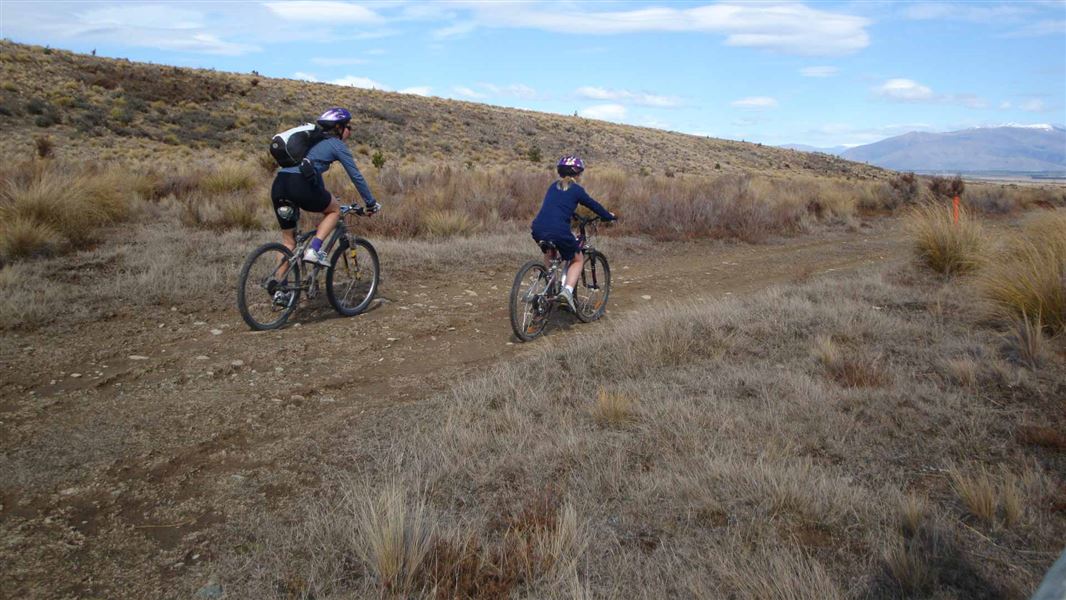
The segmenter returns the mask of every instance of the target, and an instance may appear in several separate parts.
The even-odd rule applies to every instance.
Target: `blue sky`
[[[1005,124],[1066,123],[1066,2],[666,2],[622,1],[292,2],[61,2],[0,0],[0,38],[135,60],[360,86],[588,117],[697,134],[775,144],[803,143],[821,147],[863,144],[913,130],[938,131]]]

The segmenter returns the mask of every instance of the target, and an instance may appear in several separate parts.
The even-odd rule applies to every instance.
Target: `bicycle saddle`
[[[542,252],[546,252],[557,249],[555,243],[550,241],[537,241],[538,244]]]

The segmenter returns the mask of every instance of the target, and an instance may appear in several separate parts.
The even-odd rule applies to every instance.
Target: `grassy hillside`
[[[884,176],[883,170],[829,156],[570,117],[435,98],[241,74],[173,67],[82,55],[0,41],[0,124],[10,145],[27,149],[35,136],[49,134],[62,141],[58,153],[80,155],[105,149],[116,157],[137,151],[167,155],[215,148],[229,154],[260,153],[273,133],[312,118],[329,105],[350,106],[357,116],[351,145],[364,144],[394,161],[426,158],[508,162],[536,162],[548,165],[561,154],[576,152],[595,165],[611,164],[646,173],[712,174],[723,171],[773,171],[866,179]]]

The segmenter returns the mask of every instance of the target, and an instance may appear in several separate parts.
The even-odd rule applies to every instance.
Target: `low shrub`
[[[206,174],[200,182],[201,188],[207,192],[216,194],[221,193],[235,192],[249,189],[263,180],[256,167],[248,163],[232,161],[224,161],[213,165],[211,170]]]

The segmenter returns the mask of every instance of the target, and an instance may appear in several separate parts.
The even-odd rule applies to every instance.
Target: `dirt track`
[[[224,524],[273,510],[288,511],[320,483],[324,464],[338,465],[373,455],[375,444],[386,443],[388,430],[419,414],[419,403],[463,377],[603,325],[578,325],[570,314],[559,313],[544,338],[525,345],[513,343],[507,315],[507,295],[516,264],[462,274],[390,272],[384,255],[383,301],[367,314],[351,319],[338,318],[322,297],[301,308],[283,331],[251,333],[234,310],[192,313],[179,306],[138,315],[122,315],[86,328],[52,328],[30,334],[5,335],[2,349],[3,381],[0,391],[0,562],[0,597],[180,597],[211,577],[204,565],[227,549]],[[634,311],[662,309],[662,303],[741,294],[831,271],[846,271],[905,258],[902,237],[895,222],[883,221],[856,232],[834,232],[757,245],[700,242],[659,245],[654,252],[609,253],[614,279],[607,321]]]

